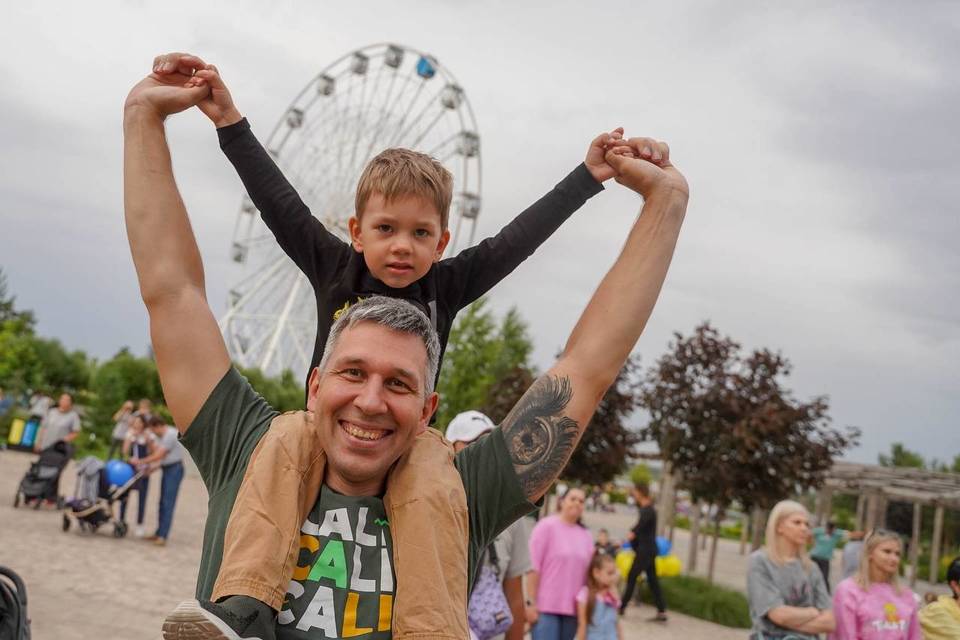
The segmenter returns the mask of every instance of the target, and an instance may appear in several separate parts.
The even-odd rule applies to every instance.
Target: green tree
[[[626,469],[628,459],[634,455],[636,446],[641,440],[640,435],[627,426],[627,421],[637,407],[639,389],[635,373],[639,369],[638,360],[629,358],[614,381],[605,393],[561,476],[567,479],[590,485],[598,485],[611,481]]]
[[[39,386],[39,380],[41,376],[39,365],[40,361],[35,348],[36,341],[32,329],[27,321],[22,318],[11,318],[0,323],[0,386],[10,393],[20,392],[28,388]]]
[[[652,474],[649,468],[649,466],[644,463],[639,463],[630,470],[630,480],[634,485],[643,484],[649,485],[652,481]]]
[[[98,438],[108,441],[109,437],[114,425],[112,416],[124,401],[146,398],[157,404],[163,404],[162,392],[155,362],[150,358],[133,356],[125,346],[118,353],[95,369],[90,381],[91,401],[87,415],[89,427]]]
[[[302,384],[294,375],[291,370],[287,369],[278,377],[266,377],[260,369],[252,368],[239,368],[242,375],[247,378],[253,388],[262,395],[271,407],[282,412],[300,410],[304,410],[304,392]]]
[[[17,310],[15,303],[15,297],[9,294],[7,279],[1,267],[0,270],[0,325],[10,320],[21,320],[24,327],[32,333],[35,325],[35,319],[32,311],[24,310]]]
[[[438,389],[441,401],[437,414],[437,423],[443,429],[455,415],[466,410],[481,410],[490,404],[490,393],[495,384],[512,376],[514,383],[524,375],[517,373],[517,368],[525,368],[532,373],[527,361],[532,348],[525,323],[513,308],[506,314],[498,325],[491,311],[487,309],[485,299],[480,299],[468,308],[458,319],[451,333],[444,358]]]
[[[890,467],[897,467],[918,468],[922,469],[926,468],[925,461],[921,455],[906,448],[903,443],[897,443],[891,444],[891,450],[890,455],[878,454],[878,461],[881,466]]]

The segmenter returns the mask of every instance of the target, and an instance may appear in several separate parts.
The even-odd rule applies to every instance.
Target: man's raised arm
[[[175,182],[163,122],[165,117],[194,105],[208,93],[209,87],[196,85],[191,79],[194,70],[204,67],[203,60],[184,54],[173,61],[160,62],[170,65],[162,75],[153,73],[137,84],[128,95],[124,109],[124,202],[127,233],[143,299],[150,317],[151,337],[165,399],[175,422],[182,433],[188,427],[211,392],[231,365],[218,325],[206,301],[202,262],[187,214]]]
[[[617,180],[641,194],[645,202],[620,255],[595,292],[570,336],[562,354],[552,368],[532,385],[503,422],[502,429],[513,463],[527,497],[533,501],[542,496],[565,466],[600,401],[634,347],[652,312],[668,269],[686,210],[688,189],[685,179],[670,163],[667,145],[645,138],[633,138],[626,146],[608,152],[607,160],[619,173]]]

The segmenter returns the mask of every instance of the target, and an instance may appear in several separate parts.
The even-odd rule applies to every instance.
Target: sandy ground
[[[206,492],[197,474],[189,472],[182,484],[171,536],[166,547],[157,547],[133,537],[114,539],[109,525],[93,535],[80,533],[76,528],[62,532],[60,512],[14,508],[11,500],[34,455],[0,450],[0,563],[17,571],[27,584],[29,614],[33,621],[33,637],[39,640],[119,639],[159,640],[161,620],[177,603],[193,594],[206,510]],[[627,639],[662,640],[681,637],[685,640],[741,640],[747,633],[672,613],[667,625],[645,622],[655,611],[646,607],[631,608],[624,620]],[[587,514],[587,523],[594,528],[607,527],[616,537],[624,534],[633,518],[629,511],[616,514]],[[733,559],[724,552],[718,562],[718,573],[726,581],[743,584],[742,560],[733,548]],[[151,479],[146,532],[156,527],[156,504],[159,494],[159,475]],[[75,476],[70,465],[61,480],[61,493],[71,494]],[[126,517],[133,523],[136,508],[134,500]]]

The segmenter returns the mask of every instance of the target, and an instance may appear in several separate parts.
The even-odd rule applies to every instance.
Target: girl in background
[[[624,640],[623,631],[618,615],[620,600],[616,589],[619,574],[614,557],[599,550],[592,558],[587,574],[586,584],[576,596],[578,620],[576,640]]]
[[[830,640],[922,640],[918,618],[918,604],[912,591],[899,585],[898,573],[902,551],[902,541],[896,533],[879,529],[870,533],[865,541],[857,574],[844,580],[837,586],[833,601],[836,628]]]
[[[152,452],[154,439],[146,430],[145,415],[141,413],[136,413],[131,416],[128,430],[123,443],[123,457],[128,460],[132,458],[142,459],[146,457]],[[137,490],[138,499],[137,524],[135,531],[135,536],[141,539],[144,535],[144,529],[143,524],[145,516],[149,476],[145,475],[132,486],[130,490]],[[121,520],[125,522],[127,500],[123,500],[121,504],[120,512]],[[139,466],[135,471],[140,471]]]

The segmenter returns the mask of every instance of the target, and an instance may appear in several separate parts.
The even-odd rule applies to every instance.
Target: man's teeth
[[[358,438],[371,441],[380,439],[386,435],[386,432],[382,431],[371,431],[363,429],[350,423],[344,422],[343,425],[344,429],[350,434]]]

